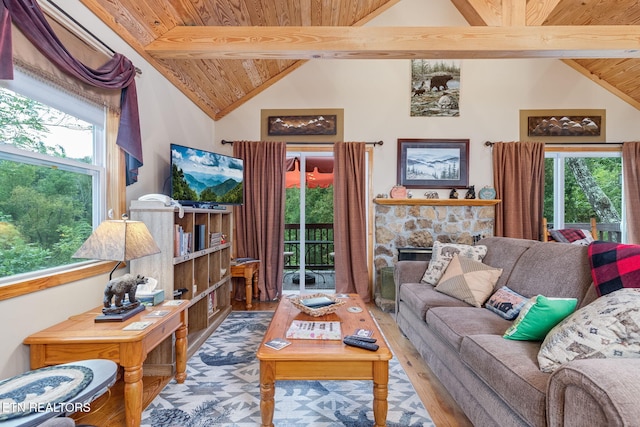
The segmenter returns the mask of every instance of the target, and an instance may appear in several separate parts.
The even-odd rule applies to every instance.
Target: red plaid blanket
[[[590,244],[588,251],[594,285],[599,296],[605,295],[621,288],[640,288],[640,246],[636,245],[630,245],[599,241],[596,241]]]

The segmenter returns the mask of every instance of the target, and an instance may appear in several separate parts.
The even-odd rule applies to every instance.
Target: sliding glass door
[[[619,242],[623,241],[623,212],[622,161],[620,152],[562,152],[547,152],[545,156],[545,182],[544,215],[548,222],[550,228],[569,228],[590,229],[590,219],[594,217],[602,234],[593,238]]]
[[[333,222],[333,152],[314,152],[292,151],[287,154],[286,196],[285,211],[285,243],[284,254],[285,268],[283,292],[335,292],[335,285]]]

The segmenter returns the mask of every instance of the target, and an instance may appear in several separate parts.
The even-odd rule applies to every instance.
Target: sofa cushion
[[[564,363],[575,359],[610,358],[640,358],[640,289],[621,289],[602,297],[571,315],[551,330],[542,344],[538,357],[540,368],[543,372],[552,372]]]
[[[503,270],[493,268],[480,262],[465,258],[460,257],[456,253],[435,288],[435,290],[446,294],[463,301],[475,307],[481,307],[492,293],[495,285]]]
[[[435,291],[433,286],[422,283],[404,283],[400,288],[399,297],[417,316],[424,321],[427,311],[433,307],[449,306],[450,307],[469,307],[466,303],[457,299],[439,292]]]
[[[593,281],[599,296],[604,295],[624,287],[635,288],[640,287],[640,245],[633,245],[619,244],[608,242],[597,241],[590,245],[588,252],[590,262]]]
[[[573,313],[577,304],[577,299],[573,298],[548,298],[542,295],[539,295],[530,299],[521,310],[517,318],[504,334],[504,338],[515,340],[533,340],[542,341],[550,330],[568,316]]]
[[[487,247],[482,245],[473,246],[469,245],[448,243],[442,243],[436,240],[433,245],[431,259],[422,279],[422,282],[433,285],[437,284],[455,254],[457,254],[461,257],[472,259],[476,261],[482,261],[487,251]]]
[[[512,323],[482,308],[469,307],[467,304],[465,307],[443,307],[433,308],[427,312],[426,320],[429,328],[436,332],[448,343],[459,352],[461,341],[465,336],[481,334],[495,334],[499,336]]]
[[[503,286],[494,293],[485,303],[485,308],[486,308],[507,320],[512,320],[516,318],[522,308],[527,303],[528,299],[517,293],[506,286]]]
[[[537,359],[540,343],[531,341],[517,341],[505,340],[499,335],[469,335],[463,339],[460,349],[461,358],[472,370],[518,414],[531,425],[542,426],[546,425],[546,388],[550,374],[544,373],[539,370]]]
[[[514,267],[519,259],[530,247],[539,242],[531,240],[502,237],[489,237],[481,240],[477,243],[487,247],[487,252],[482,262],[493,267],[503,269],[503,272],[496,285],[496,289],[506,285]]]
[[[510,276],[507,286],[513,290],[525,296],[530,297],[540,294],[551,297],[576,298],[581,301],[592,283],[591,270],[588,257],[588,247],[578,245],[560,244],[549,242],[537,242],[521,255]],[[567,274],[568,270],[572,274]]]

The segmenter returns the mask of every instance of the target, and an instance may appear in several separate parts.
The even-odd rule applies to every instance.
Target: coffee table
[[[373,410],[376,427],[386,426],[388,386],[388,362],[393,356],[377,326],[361,298],[355,294],[349,294],[345,304],[334,313],[319,317],[313,317],[301,312],[286,297],[279,303],[271,322],[257,353],[257,357],[260,361],[260,383],[262,427],[273,427],[275,380],[373,380]],[[339,340],[289,339],[292,344],[280,350],[274,350],[263,344],[275,338],[284,338],[292,320],[329,321],[341,321],[342,336],[353,334],[358,329],[372,330],[380,348],[375,352],[345,345]],[[357,306],[361,312],[351,312]]]

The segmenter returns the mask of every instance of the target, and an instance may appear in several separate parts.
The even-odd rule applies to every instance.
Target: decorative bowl
[[[488,186],[484,186],[479,192],[479,197],[480,199],[489,200],[495,199],[496,193],[495,189],[492,188]]]
[[[345,300],[336,298],[335,296],[322,293],[316,293],[318,294],[304,295],[290,298],[291,303],[297,308],[304,313],[309,315],[313,317],[318,317],[326,315],[334,312],[340,307],[346,304]],[[305,299],[316,298],[318,297],[325,297],[333,301],[334,303],[330,305],[322,307],[316,308],[312,308],[302,304],[301,300]]]

